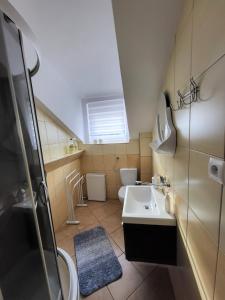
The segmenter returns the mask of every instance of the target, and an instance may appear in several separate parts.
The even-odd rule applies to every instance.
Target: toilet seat
[[[121,186],[118,193],[119,199],[121,202],[122,204],[124,201],[126,190],[126,186],[122,186],[122,188]]]

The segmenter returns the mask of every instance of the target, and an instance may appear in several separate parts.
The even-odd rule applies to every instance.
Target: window
[[[129,141],[129,135],[127,123],[126,111],[125,106],[124,99],[120,99],[100,100],[91,100],[86,103],[86,107],[88,130],[88,142],[92,144],[93,143],[101,143],[105,144],[112,143],[125,143]]]

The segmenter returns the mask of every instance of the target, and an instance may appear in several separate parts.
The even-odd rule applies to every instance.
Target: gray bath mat
[[[81,233],[75,236],[74,238],[76,253],[77,264],[78,274],[80,289],[81,294],[85,296],[89,295],[95,291],[116,280],[121,277],[122,273],[122,269],[120,264],[116,256],[108,238],[103,228],[98,226],[90,230]]]

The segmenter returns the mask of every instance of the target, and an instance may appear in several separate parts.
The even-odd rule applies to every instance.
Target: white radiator
[[[106,201],[106,191],[105,174],[99,173],[88,173],[86,174],[87,192],[88,196],[88,200],[102,201]]]

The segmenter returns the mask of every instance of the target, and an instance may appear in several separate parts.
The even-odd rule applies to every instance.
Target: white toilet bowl
[[[125,194],[126,190],[126,186],[121,186],[123,187],[120,187],[118,194],[119,199],[122,204],[124,203]]]
[[[120,189],[119,188],[118,195],[119,199],[122,204],[124,203],[124,201],[126,190],[126,186],[129,185],[135,185],[137,178],[137,168],[124,168],[120,169],[120,175],[121,181],[123,185]]]

